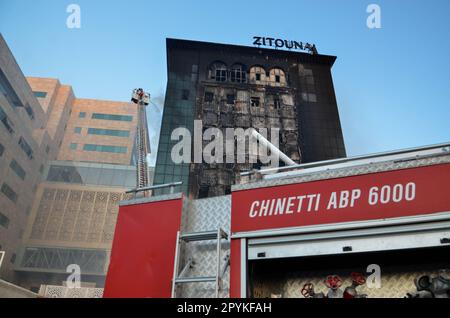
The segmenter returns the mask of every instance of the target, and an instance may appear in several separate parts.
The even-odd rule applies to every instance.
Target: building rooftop
[[[277,55],[285,57],[296,58],[305,63],[325,64],[332,67],[337,57],[336,56],[319,54],[312,54],[294,50],[286,50],[276,49],[254,46],[247,46],[199,41],[180,39],[168,38],[166,39],[167,57],[168,62],[171,50],[176,49],[209,50],[207,49],[218,50],[228,50],[231,52],[235,51],[241,54],[243,53],[254,54],[266,54]]]

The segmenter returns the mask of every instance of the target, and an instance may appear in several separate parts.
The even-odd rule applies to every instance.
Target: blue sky
[[[77,97],[127,101],[132,88],[143,87],[152,94],[156,103],[161,103],[167,82],[166,67],[165,38],[170,37],[245,45],[251,45],[252,35],[271,36],[315,43],[321,53],[338,56],[332,72],[348,155],[356,155],[450,141],[450,0],[423,1],[419,0],[362,1],[358,0],[270,1],[255,0],[225,1],[186,1],[50,0],[0,0],[0,29],[26,76],[57,77],[64,83],[72,85]],[[366,27],[367,5],[375,3],[381,7],[382,29],[370,29]],[[81,29],[68,29],[66,8],[71,2],[81,6]],[[150,130],[154,150],[159,130],[161,111],[152,106],[149,111]]]

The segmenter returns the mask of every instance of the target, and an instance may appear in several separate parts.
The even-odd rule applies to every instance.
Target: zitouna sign
[[[263,37],[259,36],[253,36],[253,45],[259,46],[263,46],[272,47],[278,49],[284,49],[295,50],[306,51],[312,54],[318,54],[315,44],[306,43],[297,41],[280,39],[280,38]]]
[[[232,194],[232,205],[231,228],[232,233],[306,226],[384,219],[430,214],[450,211],[450,197],[448,191],[450,184],[450,164],[441,164],[431,166],[376,173],[302,183],[235,191]]]

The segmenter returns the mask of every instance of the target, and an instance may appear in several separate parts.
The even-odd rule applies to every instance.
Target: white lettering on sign
[[[361,196],[361,190],[359,189],[355,189],[351,191],[346,191],[346,190],[339,192],[334,192],[331,194],[327,208],[327,210],[334,209],[340,209],[350,207],[354,207],[355,203]]]
[[[320,199],[320,194],[307,194],[309,195],[296,196],[281,198],[266,200],[258,201],[254,201],[251,206],[249,214],[250,218],[269,216],[276,215],[291,214],[303,212],[311,212],[318,211],[319,207]]]
[[[392,187],[388,185],[386,185],[380,188],[378,187],[372,187],[369,191],[369,199],[368,201],[369,205],[386,204],[392,202],[398,203],[402,201],[414,201],[416,192],[416,187],[415,183],[411,182],[404,186],[401,184],[397,184]]]
[[[320,210],[321,196],[323,194],[316,193],[264,200],[256,200],[251,205],[249,213],[250,218],[285,215],[289,215],[304,212],[316,212]],[[385,185],[381,187],[374,186],[369,189],[367,197],[368,205],[384,205],[390,203],[399,203],[403,201],[412,202],[416,197],[416,187],[415,183],[411,182],[404,185],[400,184],[390,185]],[[352,189],[332,192],[326,202],[326,211],[350,208],[354,208],[363,195],[362,189]]]

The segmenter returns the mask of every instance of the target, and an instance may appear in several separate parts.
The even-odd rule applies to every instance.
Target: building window
[[[86,112],[79,112],[79,118],[85,118],[86,116]]]
[[[34,96],[37,98],[46,98],[47,94],[47,92],[39,91],[33,91]]]
[[[14,171],[17,176],[23,180],[25,179],[26,173],[24,170],[17,161],[13,159],[10,164],[10,168]]]
[[[78,145],[77,143],[71,143],[70,146],[71,151],[72,150],[76,150]]]
[[[282,69],[278,68],[274,68],[270,70],[269,75],[269,81],[270,85],[275,86],[286,86],[287,80],[286,82],[286,77],[285,73]]]
[[[83,150],[88,151],[104,152],[117,153],[127,153],[127,147],[114,146],[108,145],[84,144]]]
[[[50,148],[47,144],[46,149],[47,150],[45,150],[47,154],[49,153],[50,149]]]
[[[80,127],[75,127],[74,132],[77,134],[81,134],[82,128]]]
[[[258,97],[251,97],[251,106],[254,107],[259,107],[260,105],[260,98]]]
[[[23,107],[23,105],[13,88],[5,75],[1,69],[0,70],[0,93],[3,94],[10,104],[14,107]]]
[[[12,129],[13,124],[10,121],[8,117],[2,108],[0,106],[0,120],[3,124],[3,125],[10,134],[13,134],[14,132],[13,127]]]
[[[227,78],[227,71],[225,70],[216,70],[216,72],[215,77],[216,81],[223,82],[225,82]]]
[[[5,183],[4,182],[1,188],[1,192],[9,199],[13,202],[16,203],[17,201],[17,193],[9,186]]]
[[[204,101],[207,102],[213,102],[214,97],[214,93],[210,92],[205,92],[205,96]]]
[[[276,109],[280,109],[281,105],[281,102],[279,98],[277,97],[275,97],[274,100],[274,108]]]
[[[233,94],[227,94],[227,104],[232,105],[234,105],[235,101],[235,95]]]
[[[0,146],[0,157],[3,155],[5,147],[4,149],[4,147],[1,143]]]
[[[266,72],[264,68],[260,66],[254,66],[250,68],[250,82],[258,84],[261,84],[265,83],[266,79]]]
[[[203,198],[207,198],[209,193],[209,186],[202,186],[199,188],[198,197],[199,199]]]
[[[31,147],[29,145],[22,136],[21,138],[20,136],[19,143],[19,144],[21,148],[27,156],[29,159],[33,159],[33,151]]]
[[[60,182],[76,184],[82,184],[101,185],[126,187],[132,187],[135,183],[135,170],[130,168],[129,166],[121,166],[113,169],[101,166],[87,166],[83,164],[73,166],[55,165],[50,165],[48,169],[48,174],[46,174],[46,180],[50,182]]]
[[[246,82],[246,69],[244,65],[240,64],[234,64],[231,68],[230,74],[230,78],[231,82],[243,83]]]
[[[121,137],[129,137],[130,133],[129,131],[125,130],[116,130],[104,129],[92,128],[88,128],[88,134],[97,135],[103,135]]]
[[[210,73],[210,78],[215,80],[216,81],[221,82],[225,82],[227,79],[227,67],[225,63],[221,62],[214,62],[211,66],[209,71]]]
[[[27,114],[31,120],[34,120],[35,117],[33,109],[29,106],[31,105],[26,104],[28,105],[25,105],[25,110]]]
[[[92,119],[112,120],[115,121],[126,121],[131,122],[132,120],[132,116],[126,115],[105,114],[103,114],[99,113],[96,113],[92,114]]]
[[[4,227],[4,228],[8,228],[10,220],[9,219],[7,216],[0,212],[0,225]]]
[[[186,89],[183,89],[182,92],[182,100],[187,100],[189,99],[190,91]]]

